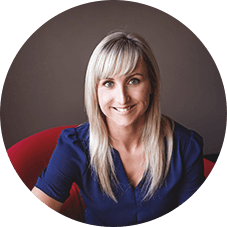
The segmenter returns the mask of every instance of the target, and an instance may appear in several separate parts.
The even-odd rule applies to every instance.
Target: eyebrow
[[[144,76],[142,75],[144,74],[139,73],[135,72],[137,73],[134,73],[128,76],[125,77],[128,78],[135,76],[136,75]]]
[[[145,76],[143,74],[139,73],[134,73],[132,74],[124,77],[129,78],[130,78],[136,75]],[[112,77],[110,78],[108,77],[102,80],[114,80],[114,78]]]

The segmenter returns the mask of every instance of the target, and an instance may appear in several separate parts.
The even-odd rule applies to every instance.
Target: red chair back
[[[212,162],[204,158],[203,157],[204,167],[204,176],[207,178],[215,164],[215,163]]]
[[[34,186],[38,178],[42,171],[48,164],[52,154],[56,146],[59,137],[63,129],[71,127],[76,127],[76,125],[72,126],[63,126],[45,130],[30,136],[20,141],[11,147],[7,151],[8,155],[15,169],[19,176],[28,188],[31,190]],[[86,207],[81,198],[78,186],[74,183],[71,189],[69,198],[65,202],[61,209],[60,213],[66,216],[75,220],[83,222],[84,220],[84,212]]]

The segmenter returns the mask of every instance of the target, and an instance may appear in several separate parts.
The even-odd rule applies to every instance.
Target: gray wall
[[[148,41],[156,57],[160,67],[162,80],[162,112],[187,127],[195,130],[203,136],[205,144],[204,154],[219,154],[224,136],[226,124],[226,103],[224,90],[218,70],[210,54],[197,37],[181,23],[172,17],[154,8],[136,3],[112,1],[113,2],[99,2],[86,4],[69,10],[55,17],[42,26],[27,40],[15,58],[9,70],[3,89],[1,103],[1,125],[4,142],[7,148],[30,135],[49,128],[64,125],[78,124],[87,120],[84,108],[83,95],[84,78],[88,61],[92,51],[99,41],[109,32],[116,29],[122,29],[140,34]]]

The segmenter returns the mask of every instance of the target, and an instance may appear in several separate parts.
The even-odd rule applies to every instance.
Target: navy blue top
[[[75,128],[70,128],[63,130],[60,136],[55,150],[52,156],[48,166],[39,177],[35,186],[54,199],[62,203],[67,199],[72,183],[75,182],[79,187],[83,200],[87,207],[85,214],[85,222],[89,224],[104,226],[123,226],[137,224],[152,220],[161,216],[169,212],[188,199],[200,186],[203,182],[205,178],[203,174],[203,158],[202,154],[203,140],[196,132],[187,129],[175,122],[173,153],[172,154],[170,169],[164,184],[161,188],[157,190],[151,199],[144,202],[141,187],[143,183],[142,180],[134,189],[130,184],[126,174],[117,150],[113,150],[113,158],[119,185],[114,187],[114,192],[118,203],[115,202],[101,191],[95,173],[89,166],[90,162],[89,155],[89,146],[88,142],[89,136],[89,123],[85,123]]]

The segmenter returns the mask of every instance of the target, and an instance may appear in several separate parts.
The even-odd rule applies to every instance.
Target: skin
[[[61,203],[55,200],[47,195],[39,189],[36,187],[35,186],[32,190],[32,193],[40,200],[48,206],[54,210],[58,212],[59,212],[63,204],[64,203]]]
[[[144,165],[145,161],[143,151],[141,137],[141,130],[144,124],[145,117],[145,113],[149,105],[150,95],[153,91],[151,87],[146,66],[143,62],[139,62],[134,71],[129,75],[121,75],[119,74],[115,75],[111,78],[104,79],[99,81],[97,92],[99,105],[106,118],[107,125],[112,141],[112,146],[118,151],[128,179],[133,187],[136,187],[142,178],[144,170]]]

